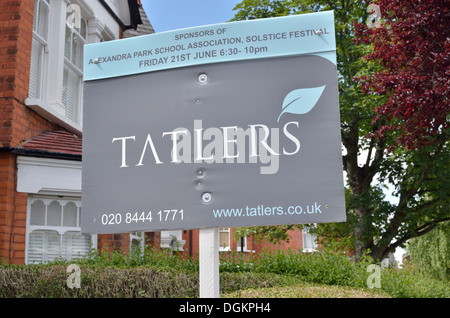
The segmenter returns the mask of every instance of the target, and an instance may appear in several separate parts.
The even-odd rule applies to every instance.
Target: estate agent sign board
[[[82,180],[82,231],[86,233],[116,233],[178,229],[331,222],[345,221],[345,210],[342,163],[333,11],[205,26],[155,34],[85,46],[84,67],[83,173]]]

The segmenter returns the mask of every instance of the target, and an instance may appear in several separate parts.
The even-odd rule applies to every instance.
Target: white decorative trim
[[[17,156],[18,173],[17,184],[17,192],[21,192],[33,194],[62,195],[71,196],[81,196],[82,163],[78,161],[31,157]]]
[[[161,231],[161,248],[169,248],[173,250],[174,251],[184,251],[184,249],[183,248],[186,242],[185,240],[182,240],[182,235],[181,231]]]
[[[174,242],[173,241],[172,248],[175,251],[179,251],[181,252],[185,250],[183,248],[186,242],[185,240],[178,240]]]
[[[76,161],[56,159],[44,158],[33,157],[23,156],[17,156],[17,164],[20,165],[41,166],[57,168],[63,168],[80,170],[81,172],[82,165],[81,161]]]
[[[106,25],[105,25],[104,29],[104,33],[106,37],[105,40],[113,40],[118,39],[118,36],[116,37],[113,31]]]
[[[57,201],[61,204],[69,202],[75,204],[78,209],[81,207],[81,200],[80,195],[76,196],[72,198],[65,196],[65,194],[61,192],[52,196],[42,195],[32,195],[28,196],[27,209],[26,225],[25,252],[25,264],[29,264],[29,257],[30,235],[34,230],[44,230],[56,231],[60,235],[62,235],[69,231],[74,232],[81,232],[81,227],[52,226],[43,225],[41,226],[35,225],[31,225],[30,222],[31,204],[36,200],[42,200],[47,206],[52,201]],[[99,235],[95,234],[90,235],[91,244],[91,248],[97,249],[98,236]],[[80,209],[78,213],[82,213]]]
[[[72,2],[77,4],[81,6],[80,7],[82,11],[82,15],[87,17],[88,19],[94,16],[95,12],[94,11],[88,3],[84,0],[78,0],[76,1],[72,1]]]
[[[172,241],[176,240],[176,238],[175,237],[171,235],[167,236],[163,236],[163,233],[161,233],[161,248],[171,248],[172,246]]]
[[[101,42],[102,36],[102,32],[103,32],[105,28],[105,24],[96,18],[92,18],[88,20],[87,29],[88,36],[87,39],[87,43],[94,43]]]

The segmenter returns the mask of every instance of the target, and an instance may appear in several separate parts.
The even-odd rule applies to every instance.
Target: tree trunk
[[[356,261],[359,261],[365,252],[367,252],[370,250],[371,255],[375,246],[372,236],[368,235],[368,233],[372,233],[371,224],[366,219],[368,215],[369,211],[368,211],[362,207],[358,207],[354,211],[357,217],[357,224],[354,229],[355,243],[355,255]]]

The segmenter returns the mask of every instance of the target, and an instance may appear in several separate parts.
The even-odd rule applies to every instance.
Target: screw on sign
[[[212,195],[210,193],[206,192],[207,193],[203,193],[202,198],[203,202],[208,203],[210,203],[212,200]]]
[[[198,81],[202,84],[203,84],[207,83],[208,79],[208,76],[205,74],[200,74],[198,78]]]

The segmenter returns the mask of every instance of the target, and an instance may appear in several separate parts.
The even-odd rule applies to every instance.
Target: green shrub
[[[367,281],[371,273],[367,272],[368,265],[375,262],[368,257],[363,256],[362,260],[356,263],[350,258],[343,254],[328,252],[310,253],[306,254],[292,251],[278,251],[262,252],[258,258],[251,258],[248,262],[241,256],[234,254],[222,259],[221,266],[221,272],[238,272],[271,273],[279,275],[295,276],[307,283],[346,286],[360,288],[367,288]],[[411,298],[440,297],[450,298],[450,285],[445,281],[440,281],[426,276],[392,268],[386,268],[381,270],[380,274],[381,289],[387,292],[393,297]]]
[[[221,267],[221,271],[238,271],[243,272],[248,271],[281,274],[296,275],[300,276],[306,281],[313,283],[317,283],[333,285],[353,286],[356,285],[358,268],[356,268],[354,263],[347,257],[329,252],[323,253],[297,253],[293,251],[278,251],[262,252],[259,257],[246,262],[242,257],[230,257],[222,260]]]
[[[21,266],[0,264],[0,297],[81,297],[85,298],[100,297],[106,298],[119,297],[127,298],[152,297],[156,298],[167,297],[198,297],[199,278],[198,267],[198,260],[166,251],[151,249],[144,252],[128,255],[115,252],[100,253],[93,251],[87,256],[81,259],[72,261],[58,261],[51,264]],[[343,286],[367,290],[367,279],[371,273],[367,273],[367,266],[373,262],[368,258],[355,264],[347,255],[328,252],[307,254],[290,251],[264,252],[257,257],[244,257],[242,253],[229,253],[221,255],[220,268],[220,285],[222,294],[253,288],[264,288],[309,283],[313,284]],[[447,282],[433,279],[429,277],[393,268],[381,269],[381,288],[393,297],[413,298],[438,297],[450,298],[450,288]],[[81,270],[81,288],[68,288],[67,283],[67,265],[77,263]]]
[[[126,254],[120,251],[106,250],[100,252],[96,249],[92,249],[86,256],[78,259],[69,261],[63,260],[52,262],[58,264],[72,264],[89,265],[106,266],[127,267],[150,266],[156,267],[162,269],[172,269],[194,271],[198,271],[198,260],[194,258],[188,257],[180,253],[174,253],[169,250],[160,250],[150,246],[149,246],[143,250],[135,250],[134,252]]]
[[[421,274],[415,274],[399,270],[391,269],[382,271],[381,280],[382,289],[389,293],[392,297],[403,298],[450,298],[450,286],[448,281],[440,281],[428,276]]]

